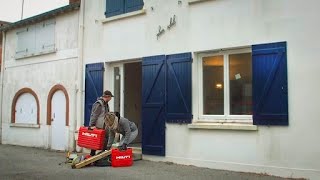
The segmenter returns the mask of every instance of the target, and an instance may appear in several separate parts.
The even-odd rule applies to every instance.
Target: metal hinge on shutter
[[[45,22],[45,26],[54,25],[56,24],[56,21],[53,20]]]
[[[23,53],[23,52],[27,52],[29,50],[27,49],[23,49],[25,50],[17,51],[16,50],[16,54]]]
[[[28,32],[29,29],[28,28],[24,28],[24,29],[17,31],[16,34],[19,35],[19,34],[24,32]]]

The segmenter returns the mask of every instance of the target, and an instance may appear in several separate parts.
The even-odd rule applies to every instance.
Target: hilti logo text
[[[124,156],[116,156],[116,159],[130,159],[130,155],[126,155]]]
[[[84,136],[93,137],[97,137],[97,134],[90,133],[84,132],[82,132],[83,137]]]

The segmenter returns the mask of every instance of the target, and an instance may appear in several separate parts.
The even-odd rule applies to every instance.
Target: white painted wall
[[[15,60],[15,50],[17,45],[16,30],[11,30],[6,33],[6,37],[4,59],[5,66],[3,87],[2,124],[2,143],[27,146],[49,148],[51,130],[47,123],[47,103],[48,95],[52,87],[58,84],[63,85],[66,89],[69,96],[69,108],[70,112],[69,117],[69,127],[66,128],[66,134],[68,134],[68,139],[69,149],[72,149],[74,145],[73,137],[75,124],[75,114],[76,78],[76,72],[78,53],[78,33],[79,23],[78,25],[79,12],[75,11],[55,17],[56,21],[55,30],[57,52],[54,53]],[[37,95],[40,105],[40,128],[20,127],[10,127],[11,121],[11,106],[14,95],[21,89],[26,87],[31,88]]]
[[[304,177],[315,179],[320,178],[320,153],[319,132],[320,123],[319,119],[320,85],[316,80],[319,70],[320,64],[318,60],[320,55],[319,37],[320,28],[319,13],[318,9],[320,2],[316,0],[303,1],[299,0],[213,0],[192,5],[188,5],[187,0],[183,0],[180,6],[177,1],[167,0],[145,0],[146,14],[104,23],[105,0],[85,1],[85,22],[84,57],[85,63],[108,62],[138,58],[152,55],[188,52],[195,52],[225,48],[248,46],[255,44],[283,41],[287,41],[289,110],[289,127],[271,127],[259,126],[258,131],[206,130],[193,130],[184,125],[167,124],[166,135],[166,158],[160,158],[149,156],[143,157],[154,160],[160,160],[213,168],[264,173],[288,177]],[[176,26],[169,31],[168,30],[157,40],[158,25],[166,28],[172,15],[176,15]],[[197,80],[193,83],[193,108],[194,122],[198,117],[197,109],[198,101]],[[196,80],[197,70],[194,66],[198,60],[195,54],[193,69],[193,78]],[[113,87],[110,83],[104,87]],[[107,78],[106,83],[111,82]]]

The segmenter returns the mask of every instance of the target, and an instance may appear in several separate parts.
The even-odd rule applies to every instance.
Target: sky
[[[0,0],[0,21],[15,22],[21,20],[22,12],[22,4],[24,4],[23,9],[23,19],[39,14],[67,5],[69,2],[69,0]]]

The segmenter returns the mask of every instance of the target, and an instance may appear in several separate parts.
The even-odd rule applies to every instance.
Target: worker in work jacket
[[[127,145],[130,143],[137,137],[138,133],[138,129],[134,122],[132,122],[125,118],[119,116],[121,115],[117,114],[109,112],[110,113],[106,113],[105,118],[105,123],[109,129],[109,135],[107,147],[107,150],[110,150],[114,140],[116,132],[122,134],[122,137],[120,141],[118,149],[122,150],[126,150],[127,149]]]
[[[111,99],[113,97],[114,97],[110,91],[106,90],[101,97],[100,96],[94,104],[93,103],[90,119],[89,125],[90,129],[98,128],[96,129],[105,129],[106,127],[104,122],[104,118],[105,114],[109,112],[109,108],[108,103]],[[106,133],[105,140],[104,151],[106,148],[106,146],[108,138],[108,133]],[[93,156],[94,156],[96,151],[92,149],[90,155]]]

